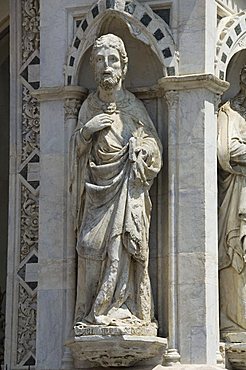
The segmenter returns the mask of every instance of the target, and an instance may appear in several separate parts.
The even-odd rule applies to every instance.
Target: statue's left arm
[[[152,180],[156,177],[161,168],[162,164],[162,146],[159,138],[153,123],[146,110],[142,103],[138,102],[140,103],[141,115],[138,120],[138,129],[136,134],[130,139],[129,146],[129,152],[130,160],[134,163],[135,167],[134,170],[136,178],[140,179],[144,183],[151,184]]]

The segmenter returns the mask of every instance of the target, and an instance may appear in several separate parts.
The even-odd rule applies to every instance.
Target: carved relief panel
[[[31,96],[31,92],[39,87],[39,0],[24,0],[12,4],[12,12],[16,13],[16,18],[12,20],[11,28],[17,29],[17,33],[12,35],[11,43],[16,46],[16,55],[11,55],[16,64],[12,63],[12,75],[17,77],[12,79],[12,112],[10,140],[11,144],[10,179],[10,216],[9,235],[8,280],[7,315],[5,363],[8,368],[20,368],[35,365],[36,339],[37,282],[38,253],[39,195],[39,104],[36,99]],[[16,21],[21,14],[21,24]]]

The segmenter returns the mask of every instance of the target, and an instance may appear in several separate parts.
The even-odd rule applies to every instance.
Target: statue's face
[[[102,88],[106,90],[111,89],[117,85],[122,78],[122,69],[120,57],[118,50],[112,47],[103,46],[96,51],[94,61],[95,77],[96,81]]]

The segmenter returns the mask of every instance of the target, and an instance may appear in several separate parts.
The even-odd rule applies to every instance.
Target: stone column
[[[176,124],[177,120],[177,111],[179,99],[179,94],[175,91],[167,91],[165,95],[168,105],[168,157],[169,161],[168,166],[168,232],[169,236],[168,265],[168,351],[165,356],[165,365],[172,365],[180,362],[180,356],[178,352],[177,323],[177,263],[176,259],[177,255],[176,247],[177,223],[175,222],[176,218],[175,216],[177,207],[177,192],[175,180],[178,162],[176,148],[177,132],[177,128]]]
[[[214,97],[222,93],[229,85],[210,74],[197,74],[197,75],[163,78],[158,82],[166,92],[170,107],[169,122],[169,222],[169,280],[170,293],[169,308],[169,347],[177,349],[181,356],[181,363],[188,364],[199,364],[216,365],[216,353],[219,345],[218,330],[218,282],[217,229],[217,148],[216,141],[217,133],[216,116],[214,110]]]
[[[67,187],[67,243],[66,241],[67,249],[67,261],[66,284],[66,313],[65,340],[67,340],[74,335],[71,332],[73,327],[74,311],[75,304],[76,286],[76,265],[75,234],[73,228],[71,204],[70,200],[69,183],[70,176],[69,175],[70,168],[69,159],[69,142],[73,132],[76,126],[77,122],[78,115],[81,104],[81,99],[72,98],[67,98],[64,103],[65,115],[65,150],[67,161],[66,171]],[[72,368],[73,364],[73,360],[68,347],[65,347],[62,362],[62,369],[68,369]]]

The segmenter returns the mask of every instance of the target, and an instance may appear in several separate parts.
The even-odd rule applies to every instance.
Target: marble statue
[[[71,139],[71,187],[77,242],[78,264],[77,293],[75,320],[75,329],[97,326],[115,327],[142,326],[155,325],[148,267],[149,251],[149,230],[151,211],[151,203],[149,195],[150,188],[161,167],[161,144],[154,126],[142,102],[124,88],[124,79],[127,71],[128,59],[123,41],[112,33],[100,37],[94,43],[91,56],[91,62],[98,87],[96,92],[91,93],[81,106],[77,127]]]
[[[218,119],[218,156],[220,168],[219,175],[219,257],[220,281],[220,298],[221,328],[222,332],[237,332],[246,330],[246,269],[245,265],[246,259],[246,64],[241,72],[240,79],[240,91],[232,100],[225,103],[220,109]]]

